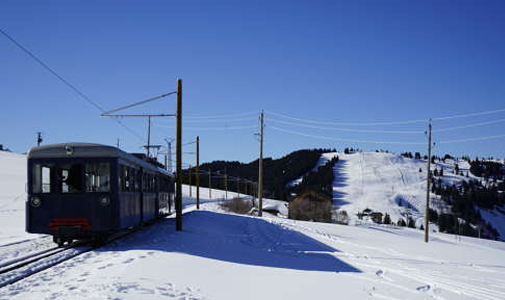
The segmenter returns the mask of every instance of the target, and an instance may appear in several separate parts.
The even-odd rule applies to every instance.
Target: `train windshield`
[[[35,164],[33,169],[32,178],[32,189],[34,193],[51,193],[51,171],[55,164]]]
[[[78,193],[83,192],[82,179],[82,164],[61,164],[58,169],[58,190],[63,193]]]
[[[85,172],[86,182],[86,188],[87,192],[106,192],[110,191],[110,169],[108,163],[87,163]]]
[[[34,164],[31,172],[32,180],[32,193],[73,193],[96,192],[110,192],[110,164],[103,162],[73,163],[44,162]]]

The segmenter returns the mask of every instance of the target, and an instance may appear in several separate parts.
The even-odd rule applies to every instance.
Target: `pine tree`
[[[391,224],[391,219],[389,214],[387,213],[386,213],[383,219],[383,224]]]

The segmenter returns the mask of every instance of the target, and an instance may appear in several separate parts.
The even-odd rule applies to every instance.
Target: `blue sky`
[[[258,144],[254,136],[258,113],[262,110],[280,113],[297,118],[334,122],[380,122],[425,119],[501,109],[505,109],[505,2],[501,1],[240,1],[20,1],[0,0],[0,27],[7,32],[106,110],[175,90],[176,78],[184,79],[184,116],[213,116],[242,114],[225,118],[189,119],[185,120],[184,141],[189,143],[197,135],[201,136],[202,161],[219,159],[247,161],[256,159]],[[4,126],[0,133],[0,143],[22,153],[34,145],[37,131],[44,132],[45,143],[80,141],[114,144],[119,137],[122,149],[139,153],[144,142],[109,119],[100,118],[97,109],[79,97],[5,38],[0,35],[0,117]],[[426,145],[353,143],[309,137],[278,131],[277,127],[306,135],[349,140],[403,142],[425,142],[426,123],[384,126],[325,126],[333,129],[318,129],[276,122],[283,118],[267,113],[265,133],[265,155],[277,157],[301,148],[326,147],[341,149],[350,146],[368,150],[417,151],[426,152]],[[505,134],[505,112],[476,117],[434,121],[434,130],[497,120],[494,124],[434,134],[435,154],[505,157],[505,138],[474,142],[442,144],[438,142]],[[164,138],[174,136],[174,119],[153,120],[153,142],[162,144]],[[125,112],[175,112],[175,96]],[[399,131],[422,131],[414,134],[343,132],[334,130],[335,127]],[[122,121],[145,138],[147,129],[145,120],[126,119]],[[184,155],[185,163],[194,163],[193,155]]]

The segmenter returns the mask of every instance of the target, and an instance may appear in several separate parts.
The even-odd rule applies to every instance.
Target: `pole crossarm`
[[[166,97],[170,95],[178,93],[175,91],[173,92],[167,93],[141,101],[131,104],[115,109],[108,111],[102,113],[101,116],[107,116],[111,114],[112,113],[116,112],[129,108],[136,106],[153,101]]]

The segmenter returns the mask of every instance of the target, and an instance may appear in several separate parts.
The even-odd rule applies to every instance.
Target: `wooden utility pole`
[[[239,190],[240,178],[237,178],[237,199],[240,195],[239,194]]]
[[[176,188],[176,231],[182,231],[182,80],[178,78],[177,83],[177,97],[176,130],[176,181],[177,179]]]
[[[192,198],[192,181],[191,176],[192,178],[191,169],[191,165],[189,165],[188,173],[189,179],[189,197]]]
[[[165,140],[167,143],[167,149],[166,164],[166,168],[171,174],[172,172],[172,145],[172,141],[165,138]]]
[[[199,160],[199,136],[197,136],[196,139],[196,208],[199,209],[200,203],[200,179]]]
[[[148,120],[148,137],[146,149],[147,149],[147,156],[149,159],[150,155],[150,146],[151,148],[150,144],[151,122],[151,118],[149,115]]]
[[[210,168],[208,172],[209,186],[209,199],[212,199],[212,192],[211,194],[212,186],[212,176]]]
[[[430,172],[431,165],[431,161],[432,135],[432,130],[431,119],[429,120],[428,131],[428,154],[427,175],[427,183],[426,200],[425,221],[425,242],[428,243],[429,237],[429,211],[430,189],[431,170]]]
[[[260,131],[259,135],[260,139],[259,160],[258,187],[258,216],[262,217],[263,191],[263,133],[264,121],[264,117],[263,110],[260,115]]]
[[[225,193],[225,199],[227,200],[228,187],[228,183],[226,169],[225,171],[224,177]]]

